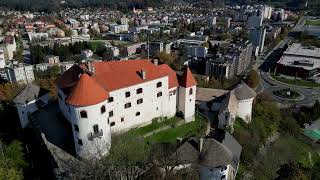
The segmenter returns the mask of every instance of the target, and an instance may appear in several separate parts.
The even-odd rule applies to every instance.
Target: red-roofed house
[[[152,119],[159,117],[174,117],[177,113],[182,115],[186,121],[190,121],[194,120],[195,108],[196,82],[193,77],[191,71],[187,68],[181,76],[177,75],[167,64],[156,65],[147,60],[130,60],[128,61],[91,62],[81,65],[75,65],[68,70],[57,79],[59,105],[62,112],[72,125],[76,150],[77,154],[83,157],[97,153],[97,148],[91,148],[99,142],[110,142],[110,136],[111,132],[126,131],[133,128],[143,126],[152,122]],[[103,148],[104,151],[98,150],[107,154],[107,148]]]

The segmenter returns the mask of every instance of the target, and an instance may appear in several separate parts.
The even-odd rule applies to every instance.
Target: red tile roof
[[[88,100],[88,93],[92,92],[84,89],[93,89],[90,84],[94,84],[104,90],[106,94],[112,91],[143,83],[149,81],[168,76],[169,80],[169,84],[168,85],[169,89],[180,86],[179,85],[176,72],[172,70],[169,66],[164,64],[157,66],[147,60],[130,60],[126,61],[113,61],[93,62],[92,65],[94,67],[95,73],[94,74],[90,73],[85,65],[75,65],[68,70],[59,77],[56,81],[59,88],[69,97],[67,103],[75,105],[89,105],[100,100],[105,99],[105,96],[99,93],[101,97],[94,97],[92,102]],[[78,90],[76,91],[74,87],[78,87],[79,81],[80,83],[79,76],[81,74],[89,74],[87,75],[90,79],[90,83],[82,83],[81,87],[82,91]],[[192,76],[191,72],[186,76],[187,78],[187,85],[196,84]],[[146,73],[146,78],[142,79],[140,75],[141,70]],[[89,96],[95,96],[95,91],[92,91],[93,95]],[[81,101],[80,98],[84,98],[86,100]],[[97,86],[95,89],[99,89]]]
[[[197,85],[197,83],[192,74],[189,68],[187,66],[184,70],[182,77],[180,79],[179,85],[186,88],[191,87]]]
[[[94,80],[87,74],[85,73],[81,74],[79,80],[76,85],[72,88],[71,92],[66,101],[69,104],[76,106],[85,106],[97,104],[106,100],[109,96],[107,92]]]
[[[168,72],[169,78],[169,89],[171,89],[171,88],[179,86],[179,85],[176,72],[170,68],[167,64],[161,64],[163,65],[159,65],[159,67],[162,71],[167,72]]]

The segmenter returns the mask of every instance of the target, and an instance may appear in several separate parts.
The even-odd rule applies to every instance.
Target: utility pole
[[[149,39],[149,35],[148,33],[147,38],[148,49],[147,56],[149,62],[150,58],[149,60],[150,57],[150,47],[149,43],[150,45]]]

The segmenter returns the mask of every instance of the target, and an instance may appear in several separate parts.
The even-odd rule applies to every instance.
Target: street
[[[282,55],[281,49],[287,44],[291,43],[293,39],[292,37],[287,37],[280,42],[268,53],[263,57],[258,57],[254,66],[258,70],[260,77],[260,82],[259,86],[256,91],[259,93],[263,92],[269,95],[276,101],[282,104],[289,105],[311,105],[320,98],[320,88],[315,88],[296,86],[277,81],[270,77],[270,70],[275,64],[278,60],[280,55]],[[273,94],[274,90],[285,89],[288,88],[300,94],[300,97],[296,99],[287,99],[279,97]],[[292,29],[290,32],[297,32],[302,30],[306,19],[310,17],[302,17],[298,22]]]

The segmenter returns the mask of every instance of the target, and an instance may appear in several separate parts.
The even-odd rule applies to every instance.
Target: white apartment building
[[[106,154],[110,145],[111,132],[115,133],[150,124],[154,118],[161,117],[173,117],[178,113],[187,121],[194,121],[195,107],[196,81],[194,79],[190,70],[187,67],[182,75],[178,75],[168,65],[156,65],[147,60],[132,60],[128,61],[89,62],[85,65],[75,65],[63,74],[57,80],[59,105],[62,112],[73,127],[73,131],[76,153],[81,157],[89,157]]]
[[[28,37],[30,41],[31,42],[36,41],[34,42],[46,41],[49,37],[48,33],[41,33],[29,32],[28,35]]]
[[[110,26],[110,31],[115,32],[113,33],[119,34],[117,33],[127,32],[129,27],[127,24],[123,24],[119,25],[118,24],[114,24]]]
[[[54,66],[59,66],[60,68],[60,72],[64,72],[68,70],[70,68],[76,63],[72,61],[67,61],[69,62],[62,62],[51,64],[53,63],[43,63],[37,64],[35,65],[35,69],[38,71],[45,71]]]
[[[208,53],[208,49],[207,47],[199,46],[188,46],[190,47],[186,47],[187,51],[187,55],[194,57],[204,58],[206,57]]]
[[[16,82],[26,84],[32,83],[35,79],[33,69],[33,67],[34,66],[23,63],[19,63],[15,62],[10,64],[5,67],[6,80],[10,82]]]
[[[4,52],[3,50],[0,50],[0,69],[1,69],[5,67],[5,63]]]

